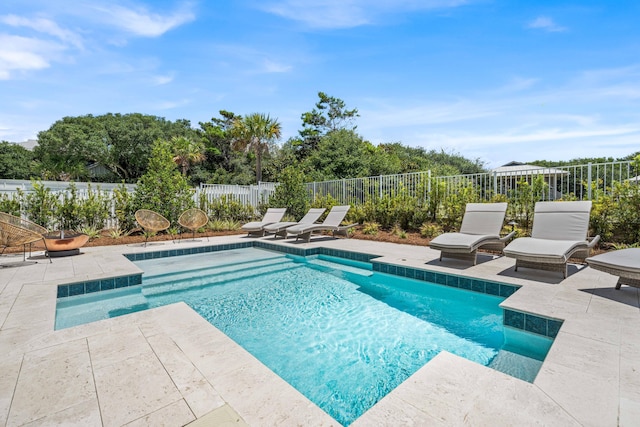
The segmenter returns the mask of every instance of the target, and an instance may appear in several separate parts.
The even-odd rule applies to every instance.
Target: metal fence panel
[[[529,189],[535,186],[540,191],[539,200],[556,200],[566,198],[582,200],[592,200],[600,194],[610,194],[614,182],[621,182],[634,179],[631,161],[613,162],[543,168],[524,168],[507,172],[494,172],[449,176],[432,176],[431,171],[392,175],[326,181],[308,183],[307,188],[313,198],[330,196],[341,204],[361,204],[371,199],[381,198],[385,195],[392,197],[401,193],[421,199],[428,197],[433,185],[442,185],[445,190],[445,197],[463,187],[472,186],[481,200],[491,200],[494,196],[518,197],[526,185]]]

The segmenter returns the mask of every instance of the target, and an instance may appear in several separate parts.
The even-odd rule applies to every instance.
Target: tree
[[[0,144],[0,178],[5,179],[30,179],[32,176],[32,170],[35,169],[35,160],[33,152],[30,151],[19,145],[10,143],[6,141],[2,141]]]
[[[138,209],[149,209],[157,212],[169,219],[172,223],[176,223],[180,213],[194,205],[192,197],[193,192],[186,179],[177,169],[177,165],[174,161],[170,143],[164,140],[157,140],[152,147],[152,152],[147,171],[139,180],[136,187],[134,197],[134,206]]]
[[[237,119],[234,123],[233,132],[236,147],[242,150],[251,151],[255,154],[256,168],[256,179],[259,183],[262,179],[262,161],[264,154],[268,152],[270,143],[280,138],[281,134],[281,126],[277,119],[273,119],[268,115],[258,113],[254,113],[248,115],[241,119]]]
[[[305,170],[309,176],[318,181],[336,179],[371,176],[371,161],[376,152],[376,148],[353,131],[343,129],[332,132],[321,138],[317,147],[304,162]]]
[[[247,157],[243,152],[234,149],[234,123],[238,120],[242,120],[242,117],[226,110],[219,110],[220,118],[213,117],[209,122],[200,122],[199,135],[205,146],[205,161],[192,169],[191,178],[193,183],[208,182],[231,184],[251,184],[254,179],[254,173]]]
[[[187,172],[192,164],[200,163],[205,160],[204,149],[204,144],[198,141],[194,141],[186,137],[181,136],[171,138],[171,144],[173,148],[174,155],[173,160],[181,169],[183,176],[187,176]]]
[[[329,96],[323,92],[318,92],[319,101],[315,104],[315,108],[310,112],[303,113],[301,117],[303,124],[303,128],[299,133],[302,139],[298,141],[298,151],[300,160],[306,158],[317,146],[321,138],[331,132],[343,129],[354,131],[358,127],[352,124],[356,117],[360,117],[357,109],[347,110],[345,102],[341,99]]]
[[[191,128],[188,120],[169,121],[163,118],[136,113],[123,115],[111,113],[99,116],[90,115],[74,117],[66,117],[54,123],[49,129],[38,134],[38,145],[34,150],[35,155],[41,162],[43,176],[55,179],[85,180],[90,176],[88,166],[95,163],[100,164],[111,171],[113,176],[104,178],[116,181],[134,182],[144,174],[149,161],[152,144],[158,139],[168,140],[176,135],[197,140],[197,132]]]
[[[288,166],[281,172],[277,178],[279,184],[274,193],[269,199],[269,205],[273,207],[287,207],[287,212],[299,220],[306,212],[309,204],[309,194],[305,185],[305,180],[303,172],[293,166]]]

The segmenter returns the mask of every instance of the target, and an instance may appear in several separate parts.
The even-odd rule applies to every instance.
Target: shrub
[[[208,205],[208,209],[205,209],[211,218],[221,220],[229,220],[246,222],[254,217],[254,209],[250,205],[246,205],[233,198],[223,194],[220,198],[212,200]]]
[[[379,230],[379,224],[376,222],[364,222],[364,224],[362,230],[363,234],[370,235],[377,235],[377,234]]]
[[[231,231],[240,229],[241,225],[239,222],[233,220],[215,219],[208,223],[208,228],[213,231]]]
[[[421,237],[426,238],[433,238],[443,233],[443,231],[441,226],[435,223],[431,222],[424,222],[420,228],[420,233]]]
[[[18,191],[14,194],[10,195],[7,193],[2,193],[0,196],[0,211],[19,217],[21,214],[21,201],[24,196],[22,191],[18,189]]]
[[[54,225],[55,217],[54,218],[55,211],[58,201],[57,196],[52,193],[50,189],[45,187],[42,183],[35,181],[32,182],[33,192],[27,193],[26,200],[26,213],[29,220],[46,228],[49,229]]]
[[[395,224],[391,231],[392,234],[400,238],[404,239],[408,238],[407,237],[406,231],[401,228],[399,224]]]
[[[100,191],[99,186],[95,191],[89,184],[87,192],[87,198],[78,202],[78,213],[80,221],[83,226],[99,230],[104,229],[105,221],[109,218],[111,201],[108,195]]]
[[[138,209],[150,209],[162,215],[172,223],[176,223],[179,216],[185,210],[194,206],[192,197],[193,191],[187,180],[177,168],[170,145],[167,141],[157,140],[152,147],[152,152],[147,171],[140,179],[137,184],[134,195],[134,206]]]
[[[54,216],[58,221],[58,229],[63,230],[80,230],[82,223],[81,225],[79,202],[77,194],[77,189],[74,183],[70,183],[68,190],[60,193],[59,197],[54,206]]]
[[[279,208],[287,207],[287,213],[296,218],[301,218],[306,213],[309,204],[308,200],[309,196],[308,192],[304,183],[304,174],[299,170],[291,166],[287,166],[279,175],[278,180],[279,184],[274,193],[269,200],[269,206]]]
[[[130,233],[130,231],[136,228],[134,215],[136,210],[133,196],[122,183],[113,190],[113,194],[114,216],[118,223],[118,228]]]

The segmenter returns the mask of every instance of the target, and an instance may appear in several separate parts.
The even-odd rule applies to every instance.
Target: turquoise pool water
[[[57,308],[56,325],[58,329],[182,301],[186,303],[342,424],[348,425],[441,351],[447,351],[528,381],[533,380],[551,343],[550,339],[503,327],[502,312],[498,305],[504,298],[373,272],[368,264],[321,256],[303,258],[252,248],[215,253],[163,258],[136,262],[144,272],[142,286],[60,299]]]

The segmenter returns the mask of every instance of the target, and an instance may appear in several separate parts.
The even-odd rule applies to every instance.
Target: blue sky
[[[314,108],[319,90],[344,100],[349,108],[359,108],[358,132],[372,143],[390,142],[458,153],[496,167],[510,161],[559,160],[597,156],[623,157],[640,149],[640,2],[619,1],[361,0],[240,0],[236,1],[124,0],[1,0],[0,5],[0,139],[17,142],[32,138],[64,116],[138,112],[172,119],[189,119],[194,127],[216,116],[221,108],[238,114],[267,113],[281,121],[284,141],[301,129],[301,114]]]

